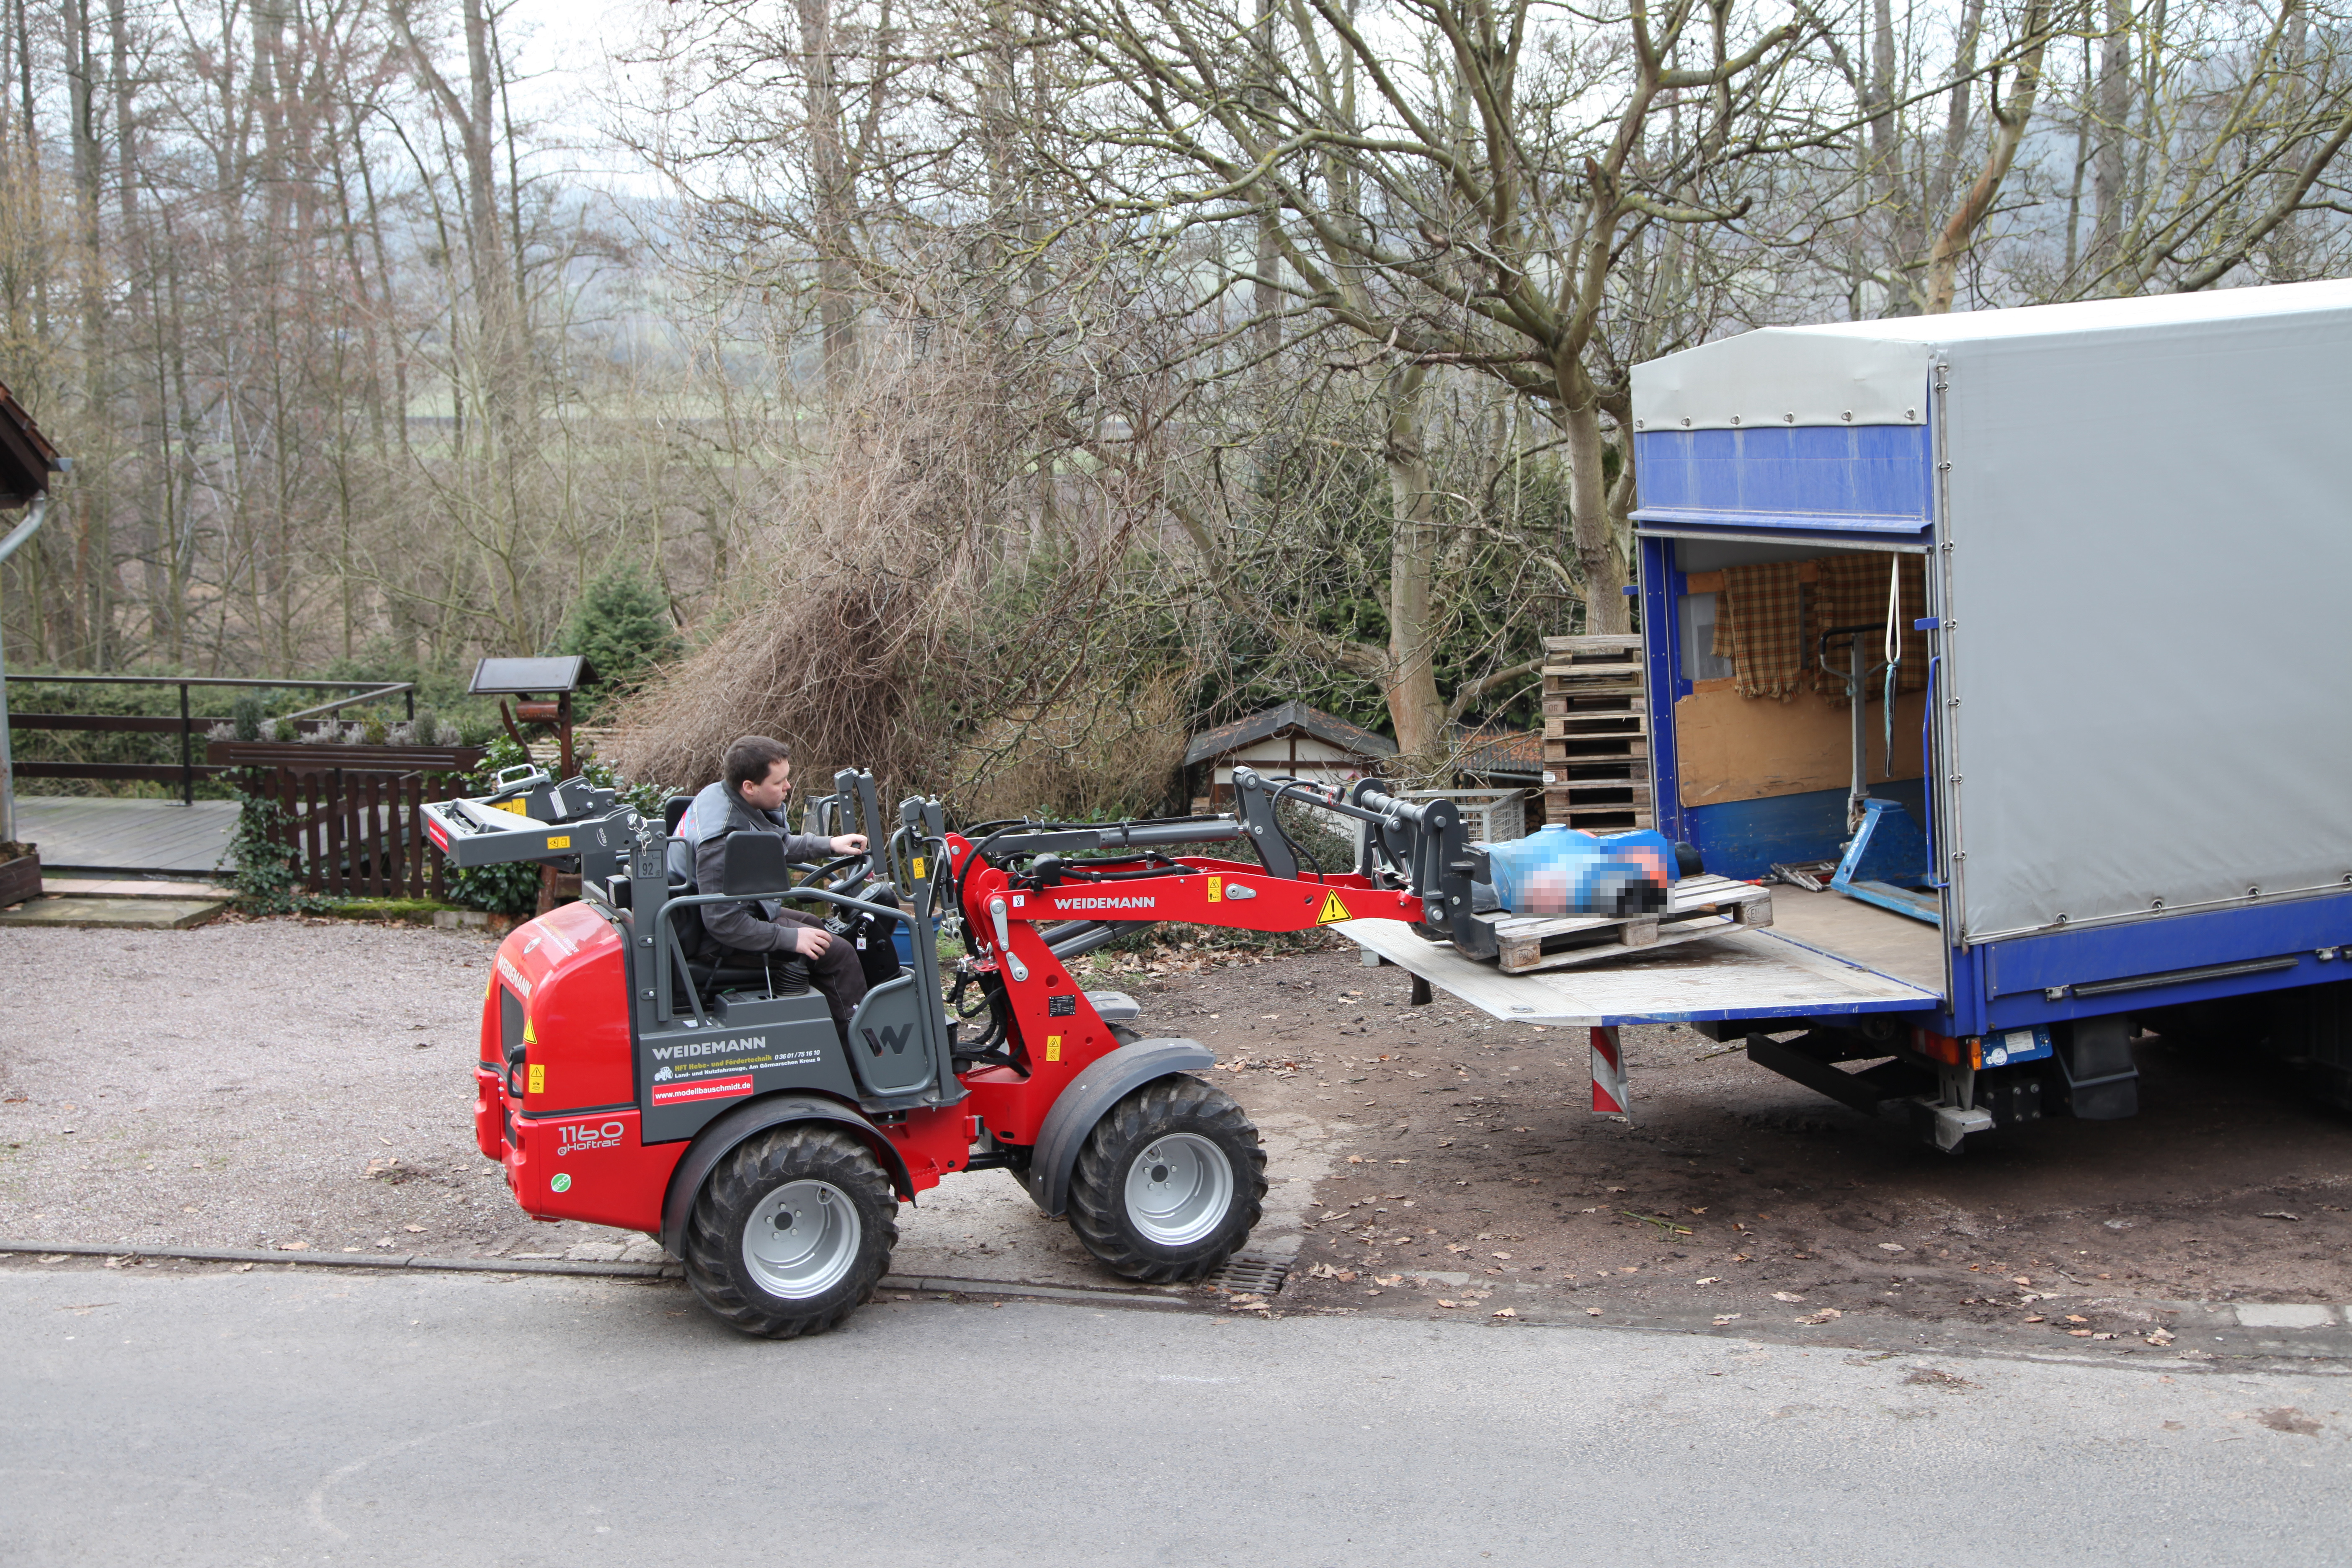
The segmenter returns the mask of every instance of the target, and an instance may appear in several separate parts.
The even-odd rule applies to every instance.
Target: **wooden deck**
[[[37,846],[44,872],[100,872],[210,878],[226,856],[240,809],[235,802],[198,801],[190,805],[170,801],[20,795],[16,800],[17,837]]]

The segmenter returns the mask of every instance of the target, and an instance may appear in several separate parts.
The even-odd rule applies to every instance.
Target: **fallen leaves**
[[[1798,1317],[1795,1321],[1801,1325],[1818,1326],[1837,1321],[1843,1316],[1842,1310],[1832,1308],[1823,1308],[1812,1313]]]
[[[2258,1217],[2291,1222],[2300,1223],[2301,1215],[2280,1209],[2279,1211],[2266,1211],[2259,1215]]]
[[[1876,1243],[1878,1249],[1892,1254],[1901,1254],[1907,1250],[1903,1245],[1890,1242]]]
[[[1516,1319],[1517,1316],[1516,1309],[1508,1307],[1494,1310],[1489,1316],[1498,1319]]]
[[[1434,1304],[1440,1309],[1454,1309],[1460,1304],[1454,1300],[1450,1299],[1438,1299]]]
[[[1328,1263],[1318,1263],[1308,1269],[1307,1277],[1311,1279],[1328,1279],[1342,1283],[1353,1283],[1358,1277],[1357,1272],[1352,1269],[1339,1268]]]
[[[1744,1314],[1735,1312],[1717,1315],[1712,1319],[1713,1326],[1725,1326],[1739,1320]]]
[[[1710,1285],[1722,1282],[1721,1277],[1709,1276],[1697,1278],[1692,1282],[1697,1286]]]
[[[1596,1307],[1585,1309],[1588,1315],[1595,1317],[1601,1317],[1603,1310]]]
[[[1806,1298],[1799,1294],[1786,1291],[1777,1291],[1772,1293],[1772,1299],[1784,1303],[1794,1304],[1802,1302]]]
[[[1916,1368],[1902,1381],[1905,1385],[1935,1387],[1950,1393],[1963,1393],[1979,1385],[1960,1376],[1937,1368],[1921,1366]]]

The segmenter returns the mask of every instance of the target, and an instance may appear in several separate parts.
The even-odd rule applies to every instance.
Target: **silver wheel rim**
[[[747,1271],[768,1294],[789,1300],[819,1297],[837,1285],[852,1269],[859,1250],[863,1229],[854,1201],[841,1189],[820,1180],[799,1180],[782,1184],[763,1196],[751,1213],[743,1231],[742,1258]]]
[[[1193,1245],[1214,1234],[1224,1221],[1234,1193],[1233,1169],[1223,1150],[1210,1139],[1190,1133],[1171,1133],[1148,1142],[1130,1164],[1124,1187],[1128,1218],[1140,1236],[1157,1246],[1173,1248]]]

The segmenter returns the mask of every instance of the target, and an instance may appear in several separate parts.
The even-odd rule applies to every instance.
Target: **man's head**
[[[745,736],[729,745],[722,764],[726,784],[746,805],[759,811],[779,810],[790,788],[790,752],[782,742],[764,736]]]

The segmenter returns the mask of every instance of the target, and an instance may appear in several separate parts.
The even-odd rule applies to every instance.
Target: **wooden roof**
[[[1363,730],[1302,702],[1295,701],[1195,734],[1185,758],[1187,766],[1226,755],[1248,744],[1294,730],[1327,742],[1353,756],[1368,758],[1394,755],[1398,748],[1393,741]]]
[[[0,385],[0,507],[23,507],[47,491],[50,475],[62,471],[66,464],[4,384]]]

